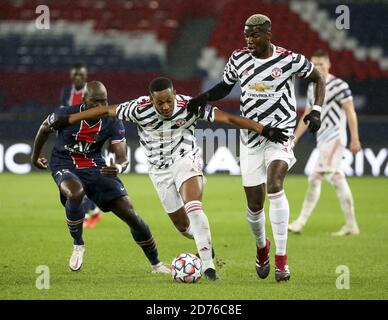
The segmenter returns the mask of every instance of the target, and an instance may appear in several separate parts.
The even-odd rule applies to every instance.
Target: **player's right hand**
[[[39,158],[35,160],[36,159],[32,159],[32,161],[33,165],[39,169],[47,169],[48,167],[48,161],[47,159],[43,157],[39,157]]]
[[[361,149],[361,144],[359,140],[354,140],[353,142],[353,139],[350,143],[349,148],[353,155],[356,155]]]
[[[274,127],[272,127],[268,125],[266,125],[263,129],[261,133],[261,135],[265,137],[271,141],[277,143],[283,143],[287,141],[288,141],[289,137],[285,134],[287,131],[286,129],[282,129]]]
[[[59,115],[55,113],[53,113],[49,115],[47,119],[49,126],[49,128],[54,130],[58,130],[68,125],[69,125],[69,115]]]
[[[104,176],[111,177],[116,177],[120,172],[118,167],[114,162],[112,158],[111,157],[109,166],[104,166],[100,169],[100,173]]]
[[[188,111],[193,113],[196,115],[200,114],[199,113],[200,108],[206,106],[207,102],[207,99],[205,95],[203,94],[202,94],[198,96],[194,98],[193,98],[187,103],[187,107]]]

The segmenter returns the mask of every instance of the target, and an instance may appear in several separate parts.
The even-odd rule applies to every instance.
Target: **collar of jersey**
[[[72,90],[77,93],[79,93],[83,92],[85,87],[84,87],[79,90],[78,91],[73,83],[72,85]]]
[[[273,59],[275,56],[276,51],[276,47],[275,45],[271,43],[271,47],[273,48],[273,52],[271,56],[267,58],[264,59],[255,57],[251,52],[250,54],[255,60],[262,61],[267,61]]]
[[[326,84],[334,78],[334,74],[333,76],[331,73],[329,73],[327,78],[325,82],[326,82]]]

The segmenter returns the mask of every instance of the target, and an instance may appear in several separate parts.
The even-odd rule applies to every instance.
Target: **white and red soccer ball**
[[[192,254],[188,253],[182,253],[177,256],[173,261],[171,265],[171,274],[174,281],[184,283],[194,283],[198,281],[201,277],[202,271],[202,263],[200,259],[196,256]]]

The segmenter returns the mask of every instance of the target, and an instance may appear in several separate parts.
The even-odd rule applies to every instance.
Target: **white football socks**
[[[192,201],[185,204],[186,212],[190,220],[190,227],[192,231],[199,255],[202,261],[203,272],[209,268],[215,269],[212,257],[212,249],[210,228],[208,219],[206,215],[202,209],[202,205],[201,201]]]
[[[276,247],[276,255],[283,256],[286,254],[286,250],[288,231],[289,217],[290,213],[288,201],[284,192],[284,190],[276,193],[268,194],[269,199],[270,203],[269,208],[269,215]]]
[[[353,198],[352,193],[346,179],[343,175],[336,175],[330,180],[334,187],[346,220],[346,225],[350,227],[356,227],[357,225],[355,217],[355,212]]]
[[[246,218],[247,216],[247,222],[256,240],[257,244],[259,248],[264,248],[266,244],[265,222],[265,216],[264,209],[261,210],[257,212],[255,212],[251,211],[247,206]]]
[[[305,225],[307,221],[315,207],[320,197],[321,191],[322,182],[322,178],[320,177],[314,176],[310,176],[308,182],[309,180],[307,192],[303,203],[302,209],[298,218],[299,221],[304,225]]]

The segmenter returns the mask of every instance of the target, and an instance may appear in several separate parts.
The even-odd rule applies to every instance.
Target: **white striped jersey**
[[[136,99],[119,104],[116,110],[117,118],[135,123],[137,124],[140,143],[147,157],[149,165],[154,166],[160,169],[169,167],[173,163],[184,156],[190,151],[197,153],[199,149],[196,143],[194,132],[198,119],[214,122],[214,112],[215,106],[207,105],[198,116],[188,111],[187,104],[191,97],[177,94],[176,96],[173,114],[170,118],[165,118],[160,115],[150,100],[148,96],[142,96]]]
[[[234,51],[225,67],[223,77],[224,82],[230,85],[239,82],[241,88],[240,109],[242,116],[249,118],[264,125],[269,124],[274,127],[288,129],[288,135],[292,134],[296,125],[296,101],[294,91],[294,84],[295,76],[303,78],[309,76],[313,69],[312,64],[303,55],[299,54],[293,53],[283,48],[272,45],[273,51],[272,56],[266,59],[260,59],[253,56],[247,48]],[[250,147],[254,147],[259,145],[266,139],[255,132],[244,129],[241,132],[241,142]]]
[[[348,100],[352,98],[352,94],[348,84],[341,79],[329,74],[326,80],[326,85],[325,98],[321,114],[321,126],[317,134],[317,146],[319,147],[323,144],[327,143],[337,138],[339,138],[342,145],[346,146],[347,141],[346,124],[346,114],[341,105]],[[311,82],[308,87],[307,96],[307,107],[312,107],[314,103],[314,88]]]

